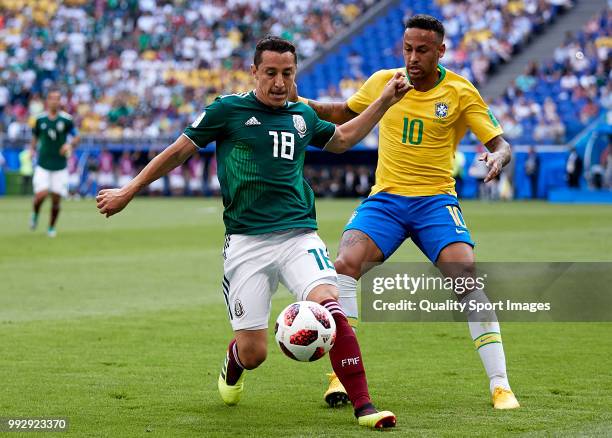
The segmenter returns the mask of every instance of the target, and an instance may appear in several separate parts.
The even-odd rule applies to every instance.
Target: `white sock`
[[[499,323],[494,310],[476,312],[478,311],[475,310],[467,312],[467,316],[470,333],[490,381],[490,390],[492,394],[495,387],[500,386],[506,389],[510,389],[506,371],[506,365]],[[461,300],[462,303],[469,303],[471,300],[479,303],[490,303],[487,297],[483,290],[475,290]]]
[[[357,324],[358,318],[357,289],[357,280],[352,277],[338,273],[338,281],[339,297],[338,301],[344,312],[352,328],[355,329]]]

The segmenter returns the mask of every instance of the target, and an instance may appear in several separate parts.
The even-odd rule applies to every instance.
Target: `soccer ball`
[[[283,353],[294,360],[306,362],[318,360],[326,354],[334,345],[336,334],[335,322],[330,312],[322,306],[314,302],[306,301],[301,301],[289,305],[279,314],[275,327],[275,336],[278,344]]]

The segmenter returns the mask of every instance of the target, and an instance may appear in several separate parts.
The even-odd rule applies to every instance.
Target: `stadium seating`
[[[251,62],[255,42],[269,32],[295,41],[302,57],[307,57],[372,4],[374,0],[343,1],[309,0],[279,0],[181,1],[143,0],[87,2],[83,0],[0,0],[0,132],[8,132],[9,139],[22,138],[27,131],[27,119],[43,109],[41,94],[54,83],[63,89],[66,110],[75,116],[83,134],[102,135],[109,139],[174,137],[217,95],[247,89],[252,86],[250,75],[246,72]]]
[[[403,0],[384,15],[368,25],[356,36],[314,67],[312,72],[301,76],[299,81],[300,91],[307,96],[320,96],[332,85],[338,85],[343,78],[362,79],[382,68],[391,68],[403,65],[401,42],[405,19],[416,13],[429,14],[445,21],[447,52],[444,59],[447,67],[465,76],[476,83],[485,83],[488,72],[501,62],[507,60],[559,13],[561,6],[545,2],[503,2],[485,1],[455,2],[448,0],[431,1],[425,0]]]
[[[599,114],[604,96],[610,94],[606,86],[610,69],[608,55],[612,44],[611,40],[612,14],[609,8],[592,19],[583,30],[568,36],[563,45],[557,48],[552,59],[542,63],[534,62],[517,78],[514,86],[508,88],[504,96],[490,105],[504,127],[508,137],[518,144],[562,144],[575,136]],[[420,0],[403,0],[400,6],[393,8],[385,15],[366,27],[362,32],[314,67],[313,71],[301,76],[298,84],[301,94],[326,100],[335,96],[348,97],[374,71],[403,65],[398,36],[403,33],[402,18],[416,11],[444,18],[448,32],[447,43],[451,48],[444,60],[444,65],[478,83],[473,62],[484,55],[492,66],[504,60],[499,51],[486,51],[487,47],[502,47],[505,43],[492,27],[490,40],[471,41],[482,23],[472,18],[471,8],[480,9],[486,2],[464,2],[460,8],[456,3],[444,1],[437,4]],[[559,14],[559,7],[542,1],[536,6],[529,6],[530,2],[525,2],[525,7],[511,13],[517,27],[527,17],[533,19],[530,25],[522,24],[523,28],[530,29],[522,38],[509,39],[512,43],[509,53],[519,50],[526,37]],[[489,5],[483,16],[495,15],[496,8]],[[475,143],[475,138],[467,137],[463,143]],[[536,13],[530,12],[532,7],[538,8]]]

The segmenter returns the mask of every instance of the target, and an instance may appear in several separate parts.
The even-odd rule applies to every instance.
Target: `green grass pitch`
[[[241,405],[225,408],[216,391],[216,380],[231,333],[223,301],[221,285],[223,232],[220,200],[137,199],[124,212],[108,220],[98,214],[92,201],[65,202],[58,224],[58,238],[49,240],[45,234],[49,205],[44,207],[38,232],[27,230],[30,200],[3,198],[0,207],[0,416],[69,417],[70,435],[81,436],[295,436],[362,436],[371,432],[358,428],[350,408],[328,409],[322,399],[329,363],[327,359],[311,364],[293,362],[283,356],[270,338],[268,361],[259,369],[248,373]],[[395,436],[612,435],[612,375],[610,369],[612,323],[509,323],[502,326],[510,379],[523,408],[508,412],[494,412],[490,405],[487,380],[463,323],[388,324],[362,324],[358,332],[375,404],[398,414],[398,427],[389,433]],[[477,260],[494,261],[612,261],[612,208],[606,206],[553,205],[542,203],[463,203],[464,216],[477,242]],[[321,201],[317,203],[321,235],[334,255],[342,229],[357,201]],[[392,260],[425,260],[412,243],[405,243]],[[282,289],[274,297],[272,319],[292,297]]]

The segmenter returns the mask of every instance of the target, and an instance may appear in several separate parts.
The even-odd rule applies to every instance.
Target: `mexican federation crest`
[[[293,120],[294,126],[296,129],[300,138],[302,138],[306,135],[307,127],[304,118],[300,115],[293,115]]]
[[[441,102],[437,102],[439,103],[435,103],[435,116],[438,118],[443,118],[447,117],[448,113],[448,104]]]

